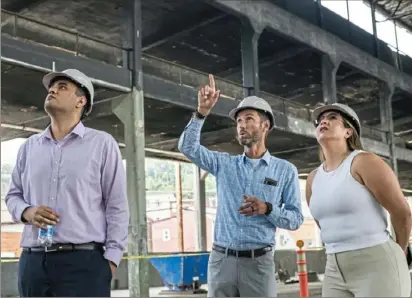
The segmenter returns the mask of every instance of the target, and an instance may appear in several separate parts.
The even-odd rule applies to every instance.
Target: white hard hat
[[[270,125],[269,130],[272,130],[274,126],[274,115],[270,105],[263,99],[259,97],[255,96],[250,96],[243,99],[236,108],[232,109],[229,114],[229,117],[235,121],[236,121],[236,117],[238,112],[245,109],[252,109],[263,112],[264,113],[268,115],[270,121]]]
[[[343,114],[355,127],[359,136],[361,135],[361,126],[359,118],[355,111],[347,105],[342,104],[338,103],[332,103],[334,104],[324,105],[319,107],[315,109],[312,113],[312,120],[316,126],[321,114],[327,111],[333,111],[331,110],[337,111]]]
[[[94,96],[94,88],[92,83],[88,76],[76,69],[67,69],[61,72],[53,72],[49,73],[43,77],[43,83],[44,87],[48,90],[52,81],[57,77],[66,77],[79,84],[83,88],[87,89],[88,93],[89,108],[85,111],[85,116],[89,115],[92,109]]]

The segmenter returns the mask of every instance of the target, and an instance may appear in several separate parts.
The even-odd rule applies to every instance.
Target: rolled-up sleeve
[[[24,143],[19,149],[17,156],[17,160],[12,172],[10,185],[9,190],[5,198],[5,202],[14,222],[22,222],[26,224],[27,222],[23,221],[22,216],[25,209],[26,209],[32,206],[26,202],[23,195],[22,177],[21,176],[23,166],[26,159],[26,143]]]
[[[204,123],[204,119],[191,119],[181,136],[178,143],[178,150],[186,156],[189,160],[202,169],[216,176],[219,169],[219,166],[228,155],[227,153],[219,152],[210,150],[200,144],[200,140],[201,130]]]
[[[121,155],[117,142],[110,136],[108,136],[106,156],[102,171],[102,186],[103,196],[106,207],[106,217],[107,227],[105,248],[106,246],[105,258],[114,263],[118,266],[123,256],[123,254],[127,244],[128,235],[129,211],[127,197],[126,174]]]
[[[268,220],[276,227],[289,230],[297,230],[302,224],[304,220],[301,207],[301,195],[298,174],[296,167],[292,165],[288,168],[287,179],[284,188],[282,192],[283,207],[273,206],[272,212],[268,216]]]

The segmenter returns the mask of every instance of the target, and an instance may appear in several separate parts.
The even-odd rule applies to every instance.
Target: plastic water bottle
[[[39,229],[38,241],[41,246],[45,246],[47,247],[51,246],[53,241],[53,237],[55,226],[51,225],[47,225],[47,230]]]

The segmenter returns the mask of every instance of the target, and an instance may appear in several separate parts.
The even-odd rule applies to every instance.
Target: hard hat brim
[[[56,78],[59,77],[64,77],[68,78],[73,81],[79,84],[80,84],[75,78],[71,76],[66,73],[62,72],[52,72],[50,73],[49,73],[43,77],[43,81],[42,81],[45,88],[48,90],[52,81]]]
[[[355,118],[346,110],[342,107],[337,105],[331,105],[333,104],[329,105],[325,105],[317,108],[312,112],[312,120],[315,125],[320,115],[327,111],[333,111],[331,110],[337,111],[343,114],[344,115],[354,124],[357,131],[360,136],[361,130],[361,128],[359,120]]]
[[[47,91],[50,87],[50,85],[53,80],[58,77],[65,77],[76,83],[82,87],[83,87],[83,89],[87,91],[88,97],[89,97],[88,100],[89,101],[92,103],[91,95],[87,87],[85,86],[74,77],[66,73],[62,72],[50,72],[44,76],[42,82],[44,86],[46,89]],[[90,108],[86,111],[86,115],[90,114],[92,108],[92,104],[90,104],[89,107]]]

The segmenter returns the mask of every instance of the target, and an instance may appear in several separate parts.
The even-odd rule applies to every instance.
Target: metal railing
[[[11,36],[36,42],[49,46],[55,47],[70,52],[76,56],[90,56],[105,62],[117,65],[119,64],[119,57],[125,52],[133,50],[114,43],[105,41],[101,39],[82,33],[75,29],[72,29],[54,24],[50,24],[12,12],[2,9],[1,14],[2,23],[1,28],[2,34],[6,34]]]

